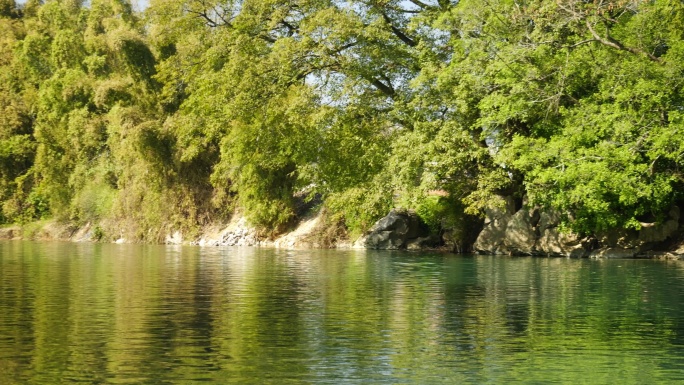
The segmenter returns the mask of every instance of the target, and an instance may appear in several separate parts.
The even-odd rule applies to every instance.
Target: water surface
[[[112,383],[179,384],[203,383],[311,384],[598,383],[670,383],[684,380],[684,263],[640,260],[586,260],[353,251],[287,251],[268,249],[54,243],[0,242],[0,384]]]

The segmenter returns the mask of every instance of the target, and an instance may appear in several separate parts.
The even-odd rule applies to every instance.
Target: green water
[[[181,384],[208,383],[262,384],[313,383],[317,384],[596,383],[646,384],[684,382],[684,263],[637,260],[580,260],[351,251],[287,251],[247,248],[212,248],[52,243],[3,242],[0,246],[0,384],[110,383],[115,384]]]

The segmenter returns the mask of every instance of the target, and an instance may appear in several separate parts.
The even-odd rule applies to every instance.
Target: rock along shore
[[[477,237],[472,241],[454,239],[452,231],[442,231],[438,234],[431,234],[427,227],[414,212],[403,210],[393,210],[374,225],[368,232],[353,241],[340,237],[327,242],[321,241],[320,232],[324,225],[322,212],[313,213],[303,218],[293,230],[273,238],[263,236],[240,215],[235,215],[229,223],[223,226],[211,226],[204,229],[201,236],[189,239],[179,231],[170,231],[163,240],[165,244],[185,244],[209,247],[214,246],[244,246],[295,249],[337,248],[342,249],[415,250],[440,250],[448,252],[505,255],[587,258],[637,258],[684,259],[684,229],[680,222],[680,209],[674,205],[664,222],[658,223],[643,223],[640,230],[625,230],[609,232],[592,237],[581,237],[561,230],[559,215],[534,208],[524,207],[516,209],[510,199],[505,207],[487,210],[485,219],[476,233]],[[97,239],[97,227],[90,224],[79,228],[50,221],[32,225],[33,231],[17,226],[0,228],[0,239],[62,240],[80,242],[91,242]],[[125,237],[111,239],[116,243],[130,243]]]

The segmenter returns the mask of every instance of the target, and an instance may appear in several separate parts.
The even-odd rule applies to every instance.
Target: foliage
[[[254,224],[271,229],[283,228],[297,217],[295,195],[321,196],[334,223],[343,223],[355,235],[365,230],[395,205],[415,209],[436,229],[458,222],[509,196],[565,213],[565,226],[586,234],[613,228],[638,228],[642,220],[660,220],[671,205],[683,199],[684,107],[682,84],[684,68],[684,4],[675,0],[590,2],[575,0],[408,1],[252,0],[154,0],[143,14],[135,12],[127,0],[92,0],[88,5],[68,0],[29,1],[23,6],[0,0],[0,197],[2,222],[27,221],[47,216],[78,222],[117,220],[127,223],[129,237],[156,240],[172,227],[191,233],[199,226],[221,220],[239,206]],[[123,230],[101,229],[109,235]]]

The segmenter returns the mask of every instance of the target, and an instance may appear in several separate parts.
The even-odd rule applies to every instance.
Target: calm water
[[[412,384],[453,383],[670,383],[684,380],[684,263],[632,260],[599,261],[534,258],[468,257],[449,255],[352,251],[280,251],[276,250],[53,243],[4,242],[0,244],[0,384],[112,383],[187,384],[206,382],[221,383]]]

